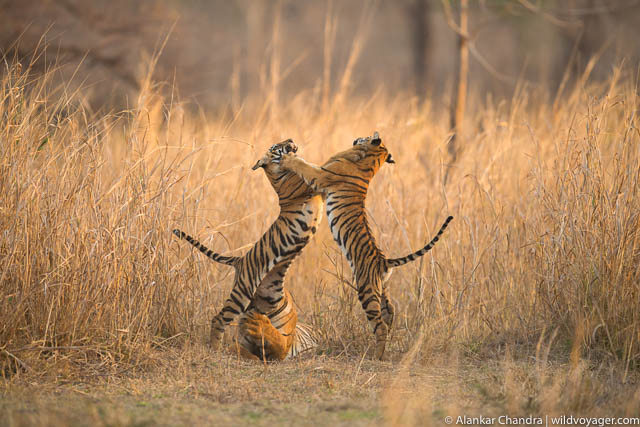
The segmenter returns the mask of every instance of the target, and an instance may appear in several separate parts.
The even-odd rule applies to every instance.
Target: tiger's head
[[[291,138],[286,140],[272,145],[261,159],[257,161],[251,170],[256,170],[263,167],[267,173],[271,172],[272,173],[276,171],[273,169],[279,168],[279,160],[283,154],[292,153],[297,153],[298,148]]]
[[[380,161],[380,165],[384,162],[394,164],[395,162],[380,138],[379,134],[376,130],[372,136],[361,138],[357,138],[353,143],[353,149],[363,151],[367,157],[372,156]]]
[[[290,139],[272,145],[261,159],[257,161],[251,170],[263,169],[267,178],[279,197],[279,203],[281,206],[296,202],[300,198],[308,198],[312,191],[304,182],[304,181],[293,172],[283,169],[280,164],[280,160],[282,156],[290,153],[296,153],[298,149],[297,145]]]

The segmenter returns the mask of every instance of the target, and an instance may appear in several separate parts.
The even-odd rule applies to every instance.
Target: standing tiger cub
[[[301,178],[291,172],[282,170],[279,164],[273,161],[285,153],[296,152],[297,148],[293,141],[286,140],[271,147],[264,156],[253,166],[253,170],[263,168],[269,181],[279,197],[280,214],[268,230],[244,256],[238,257],[220,256],[180,230],[173,231],[176,236],[186,240],[214,261],[233,266],[235,273],[233,288],[221,311],[213,318],[211,326],[210,344],[213,349],[219,349],[225,327],[240,315],[239,342],[241,353],[248,357],[272,360],[281,360],[317,346],[310,327],[297,321],[297,315],[290,293],[283,288],[284,277],[291,263],[313,236],[322,217],[323,196],[312,191]]]
[[[433,239],[420,250],[401,258],[388,259],[377,245],[368,224],[365,212],[365,199],[370,181],[384,163],[395,163],[376,131],[372,137],[360,138],[355,140],[352,148],[334,155],[321,167],[313,165],[291,153],[283,153],[279,161],[283,169],[295,172],[313,189],[326,195],[326,208],[332,234],[348,261],[355,276],[359,299],[371,325],[376,339],[375,356],[383,360],[389,328],[393,325],[394,308],[386,294],[385,282],[394,267],[401,266],[427,253],[439,239],[453,217],[449,216]]]

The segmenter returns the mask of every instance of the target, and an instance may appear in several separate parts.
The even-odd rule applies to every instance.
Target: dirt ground
[[[511,424],[531,416],[542,419],[559,416],[590,417],[637,416],[640,399],[637,377],[622,378],[614,367],[590,367],[579,364],[537,361],[532,357],[516,357],[506,351],[492,360],[480,360],[469,355],[443,354],[426,359],[414,354],[396,355],[388,362],[373,361],[368,357],[356,358],[340,356],[304,355],[296,360],[266,364],[242,360],[232,354],[211,354],[203,345],[187,345],[181,348],[156,352],[141,368],[84,377],[62,363],[54,375],[37,378],[26,372],[4,381],[0,401],[0,424],[10,426],[38,426],[205,425],[445,425],[449,415],[454,425],[464,424],[464,417],[483,420],[508,416]]]

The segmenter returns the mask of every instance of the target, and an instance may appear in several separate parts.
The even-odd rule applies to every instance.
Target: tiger
[[[434,238],[420,250],[400,258],[388,259],[377,245],[368,223],[365,211],[365,199],[370,181],[384,163],[395,164],[394,160],[382,141],[377,131],[373,136],[355,139],[352,147],[331,157],[321,166],[314,165],[292,153],[282,152],[280,158],[275,160],[280,163],[282,168],[296,173],[314,190],[324,194],[328,221],[334,239],[347,259],[354,275],[359,299],[374,333],[376,341],[375,357],[383,361],[389,329],[393,323],[395,310],[386,292],[385,283],[394,268],[403,265],[424,255],[435,245],[453,218],[449,215]]]
[[[324,196],[313,191],[294,173],[282,170],[273,160],[282,154],[297,151],[297,146],[289,139],[270,146],[265,155],[251,168],[255,170],[262,168],[279,198],[280,213],[276,220],[250,250],[242,256],[224,256],[216,253],[179,229],[172,230],[178,238],[186,240],[214,261],[234,267],[235,271],[233,288],[222,309],[211,321],[210,346],[215,350],[219,349],[226,326],[240,316],[239,327],[238,349],[241,354],[249,358],[265,360],[282,360],[318,346],[311,327],[297,321],[297,315],[291,295],[283,286],[284,278],[289,267],[316,232],[323,215]]]

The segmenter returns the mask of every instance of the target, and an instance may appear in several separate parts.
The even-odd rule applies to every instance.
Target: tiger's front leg
[[[294,154],[283,154],[280,160],[280,166],[284,169],[292,171],[305,181],[314,191],[319,192],[325,189],[331,185],[329,174],[319,167],[308,162]]]

